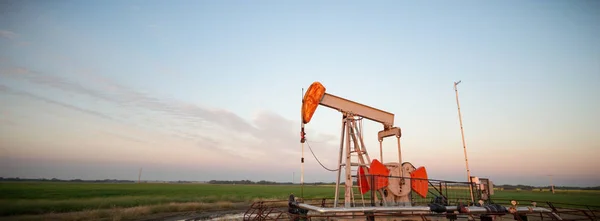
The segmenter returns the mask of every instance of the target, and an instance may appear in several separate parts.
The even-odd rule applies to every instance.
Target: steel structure
[[[327,93],[325,87],[319,82],[314,82],[308,89],[304,96],[301,115],[302,119],[301,143],[305,142],[305,137],[304,125],[309,123],[318,106],[324,106],[338,111],[342,114],[340,146],[337,168],[337,176],[334,201],[334,206],[336,208],[340,199],[339,192],[340,185],[342,182],[342,171],[344,171],[343,175],[344,191],[344,207],[350,207],[355,203],[353,200],[354,193],[353,186],[353,172],[362,173],[363,176],[367,176],[371,173],[385,171],[386,169],[397,170],[402,176],[407,170],[402,169],[401,147],[400,143],[401,131],[399,127],[394,127],[394,114]],[[359,125],[362,119],[368,119],[382,124],[383,130],[379,131],[378,138],[380,145],[380,160],[371,160],[365,146]],[[381,160],[383,157],[382,143],[384,138],[395,136],[397,140],[398,156],[397,161],[386,164]],[[395,194],[400,195],[410,192],[410,188],[401,189],[402,185],[396,185]],[[386,197],[384,193],[384,185],[376,190],[383,201],[390,200],[395,200]],[[366,183],[359,183],[360,188],[372,185],[371,180],[366,180]],[[373,170],[372,163],[376,163],[381,168],[377,171]],[[405,180],[401,177],[397,182],[405,184]],[[357,158],[353,163],[353,153]],[[408,172],[415,169],[409,168]]]

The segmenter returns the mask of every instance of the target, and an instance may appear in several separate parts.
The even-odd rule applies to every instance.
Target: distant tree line
[[[262,185],[293,185],[298,183],[286,182],[280,182],[268,181],[262,180],[257,182],[248,180],[211,180],[207,183],[212,184],[236,184],[249,185],[253,184]],[[315,182],[311,183],[303,183],[306,185],[317,185],[336,184],[333,182],[329,183],[321,182]]]
[[[505,190],[514,190],[518,189],[523,190],[546,189],[551,189],[551,186],[540,186],[520,185],[522,184],[516,185],[511,185],[505,184],[503,185],[495,185],[494,187],[498,188],[502,188]],[[600,186],[590,187],[579,187],[559,186],[554,186],[555,191],[556,190],[600,190]]]
[[[12,181],[33,182],[79,182],[100,183],[133,183],[137,181],[125,180],[110,179],[98,180],[88,180],[76,179],[66,180],[54,178],[49,179],[45,178],[40,178],[36,179],[32,178],[18,178],[20,177],[12,178],[6,178],[0,177],[0,181]]]
[[[262,180],[257,182],[248,180],[211,180],[207,183],[212,184],[242,184],[246,185],[250,184],[269,185],[290,185],[294,183],[290,182],[280,182],[268,181]]]
[[[600,190],[600,186],[590,187],[585,187],[581,188],[575,187],[559,186],[555,186],[555,189],[564,189],[568,190],[572,189],[576,190],[574,189],[589,190]]]
[[[88,180],[76,179],[66,180],[54,178],[49,179],[45,178],[21,178],[17,177],[13,178],[8,178],[0,177],[0,181],[23,182],[67,182],[102,183],[135,183],[138,181],[128,180],[107,179],[99,180]],[[249,180],[210,180],[208,184],[238,184],[247,185],[251,184],[260,185],[299,185],[298,183],[286,182],[278,182],[262,180],[257,182]],[[523,190],[550,189],[550,186],[533,186],[520,184],[516,185],[502,184],[504,185],[495,185],[495,188],[501,188],[505,190],[514,190],[518,189]],[[579,187],[559,186],[555,186],[555,190],[600,190],[600,186],[590,187]],[[308,182],[303,185],[335,185],[335,182]],[[194,181],[170,181],[169,183],[198,183]],[[356,181],[353,181],[354,185],[358,185]],[[340,185],[344,185],[343,181]],[[147,181],[141,181],[145,183]]]

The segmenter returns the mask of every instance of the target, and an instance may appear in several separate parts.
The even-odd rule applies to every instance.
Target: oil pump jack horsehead
[[[342,120],[340,148],[337,170],[337,177],[335,189],[334,207],[338,207],[340,201],[339,190],[341,182],[342,168],[344,169],[344,207],[348,208],[356,205],[355,201],[352,177],[354,170],[357,174],[357,185],[361,196],[370,190],[374,192],[375,201],[384,206],[411,206],[410,194],[413,190],[424,199],[428,192],[427,172],[424,167],[415,168],[410,162],[402,162],[400,141],[401,135],[401,129],[394,126],[394,114],[330,94],[326,93],[326,88],[319,82],[314,82],[309,87],[303,97],[301,113],[302,122],[301,133],[301,142],[305,143],[304,125],[309,123],[318,106],[321,105],[342,112]],[[383,130],[378,132],[378,139],[380,146],[380,158],[371,160],[367,152],[359,123],[363,118],[383,124]],[[383,138],[396,137],[398,152],[397,160],[383,161]],[[358,159],[352,159],[354,155]]]

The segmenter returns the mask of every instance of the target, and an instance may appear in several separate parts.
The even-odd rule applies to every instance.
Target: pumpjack
[[[328,93],[320,82],[313,82],[303,95],[301,110],[301,129],[302,159],[301,183],[304,184],[304,145],[307,141],[305,127],[311,120],[320,105],[341,112],[341,134],[336,170],[337,174],[333,199],[308,199],[291,195],[286,204],[262,201],[252,204],[244,216],[244,220],[278,220],[282,219],[297,220],[429,220],[451,220],[468,219],[493,220],[507,215],[517,220],[527,220],[531,217],[552,220],[568,220],[559,215],[560,211],[550,203],[548,208],[537,206],[534,201],[531,206],[519,206],[516,200],[510,201],[510,205],[501,205],[493,201],[494,189],[493,183],[490,179],[470,176],[467,182],[437,180],[428,178],[427,171],[424,166],[415,166],[410,162],[403,162],[402,157],[401,141],[402,133],[401,128],[394,125],[394,114]],[[367,151],[363,137],[362,122],[363,118],[381,124],[382,128],[377,134],[379,145],[379,159],[371,158]],[[396,138],[397,158],[387,158],[384,162],[383,145],[384,138]],[[595,214],[592,210],[593,217],[588,215],[591,220],[595,220]],[[286,205],[285,210],[280,207]]]

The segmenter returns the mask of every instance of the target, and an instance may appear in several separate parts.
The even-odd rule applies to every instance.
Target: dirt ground
[[[236,218],[231,215],[242,215],[247,209],[232,209],[234,210],[216,211],[207,211],[179,212],[167,213],[155,214],[143,217],[134,220],[138,221],[152,221],[156,220],[167,221],[182,221],[211,220],[242,220],[242,217]]]

